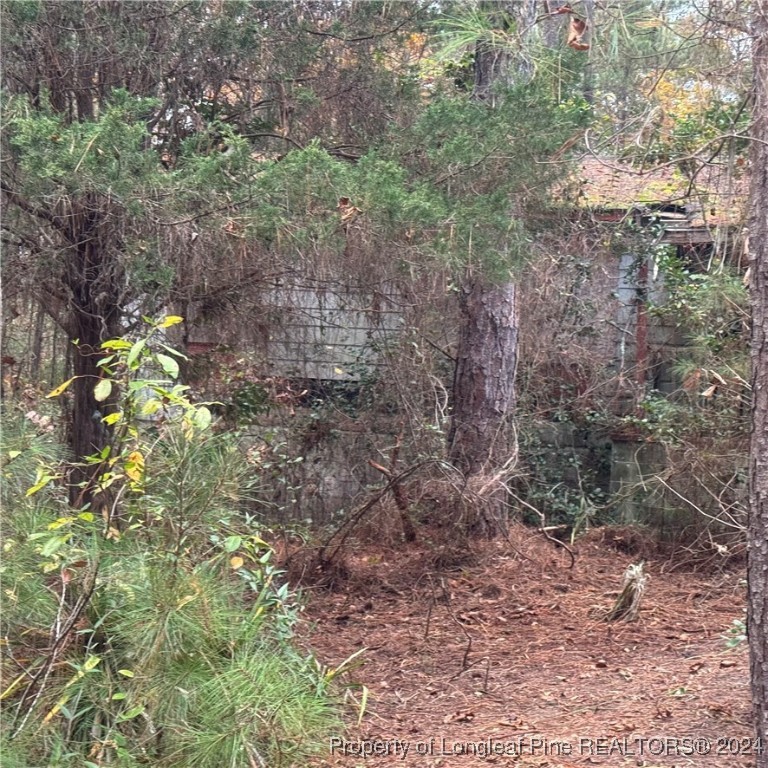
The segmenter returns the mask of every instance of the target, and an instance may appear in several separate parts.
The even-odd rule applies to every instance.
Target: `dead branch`
[[[435,459],[428,459],[410,466],[402,472],[394,475],[384,487],[380,489],[366,502],[344,520],[341,524],[326,540],[318,552],[318,559],[323,565],[333,561],[349,536],[357,525],[374,506],[391,491],[393,487],[427,466],[438,465],[445,466],[445,462]],[[326,555],[331,545],[338,537],[338,542],[330,554]]]
[[[549,541],[559,548],[563,548],[568,554],[570,558],[569,570],[573,568],[575,564],[575,555],[571,548],[563,542],[550,535],[549,531],[559,526],[547,526],[544,513],[529,503],[519,497],[508,489],[509,493],[516,501],[532,511],[539,517],[541,524],[536,530],[541,533]]]
[[[391,492],[400,515],[404,538],[406,542],[413,542],[416,538],[416,530],[409,514],[409,505],[401,483],[399,481],[392,484]],[[392,480],[395,475],[395,470],[398,461],[400,448],[402,443],[403,433],[402,428],[392,452],[389,469],[372,460],[368,462],[370,466],[383,474],[388,478]]]

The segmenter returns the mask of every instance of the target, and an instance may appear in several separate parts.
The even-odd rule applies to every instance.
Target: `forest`
[[[386,765],[551,768],[590,766],[768,768],[768,0],[4,0],[0,3],[2,195],[0,450],[0,763],[11,768],[251,768]]]

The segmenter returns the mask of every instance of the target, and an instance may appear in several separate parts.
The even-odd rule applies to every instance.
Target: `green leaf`
[[[146,345],[146,339],[141,339],[133,344],[126,358],[126,363],[128,367],[134,370],[137,366],[135,364],[139,356]]]
[[[183,322],[183,317],[179,316],[169,315],[162,320],[158,323],[157,328],[167,328],[177,324]]]
[[[92,670],[101,662],[101,658],[97,656],[91,655],[86,660],[83,666],[83,671],[87,672]]]
[[[73,714],[66,706],[62,705],[59,710],[62,715],[67,719],[71,721],[72,720],[74,716]]]
[[[155,355],[157,360],[160,363],[165,373],[175,380],[179,376],[179,366],[176,360],[167,355],[159,353]]]
[[[53,536],[46,541],[41,550],[41,555],[44,557],[49,557],[59,550],[63,546],[68,542],[70,536],[68,533],[67,535]]]
[[[130,670],[126,669],[118,669],[118,674],[128,678],[133,678],[135,673]]]
[[[45,398],[51,398],[56,397],[63,393],[77,377],[72,377],[52,390]]]
[[[206,406],[202,406],[196,409],[193,419],[194,426],[198,429],[202,431],[206,429],[210,426],[212,420],[212,416],[210,411]]]
[[[230,536],[223,542],[224,548],[226,552],[233,552],[237,550],[241,547],[242,543],[242,536]]]
[[[111,700],[114,701],[118,701],[123,700],[128,697],[126,693],[116,693],[111,696]]]
[[[181,352],[163,343],[159,344],[167,351],[174,356],[185,360],[189,360],[189,357]]]
[[[109,379],[101,379],[94,388],[94,399],[98,402],[102,402],[108,398],[112,390],[112,381]]]
[[[124,713],[120,715],[116,718],[116,722],[123,722],[134,718],[141,714],[144,711],[145,707],[144,705],[139,705],[132,708]]]

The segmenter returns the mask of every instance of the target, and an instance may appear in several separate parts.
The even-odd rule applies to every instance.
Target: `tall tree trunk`
[[[454,400],[452,423],[449,439],[451,461],[467,476],[491,473],[509,459],[512,448],[506,419],[515,405],[514,377],[517,359],[518,328],[515,284],[491,285],[477,279],[466,282],[462,289],[461,302],[462,320],[453,392]]]
[[[126,300],[124,272],[122,262],[120,233],[121,209],[108,197],[92,194],[69,200],[56,215],[60,231],[70,245],[65,249],[62,281],[69,291],[69,307],[65,327],[70,343],[77,345],[72,352],[73,372],[76,378],[72,385],[71,414],[69,421],[68,441],[76,463],[100,451],[109,443],[111,434],[101,419],[115,408],[113,401],[99,402],[94,398],[94,387],[100,377],[96,362],[104,356],[100,346],[102,342],[121,334],[122,306]],[[94,467],[76,466],[70,476],[70,501],[78,506],[94,501],[92,484]]]
[[[85,312],[79,311],[75,320],[75,327],[80,329],[71,341],[77,340],[77,345],[73,352],[73,374],[77,377],[72,385],[71,414],[68,425],[68,442],[76,462],[101,451],[111,441],[111,430],[101,420],[115,408],[112,402],[97,402],[94,396],[94,387],[100,375],[96,362],[105,355],[100,348],[101,341],[119,335],[118,330],[105,328],[98,317],[91,317]],[[77,464],[70,473],[70,503],[79,507],[95,501],[93,484],[95,467]]]
[[[45,319],[45,311],[38,301],[35,305],[34,315],[35,319],[32,334],[31,344],[29,346],[31,350],[29,375],[31,381],[37,383],[40,376],[41,363],[43,347],[43,339]]]
[[[120,335],[123,309],[129,298],[124,269],[124,244],[122,238],[124,210],[110,195],[88,192],[73,197],[62,197],[53,209],[36,205],[1,181],[0,186],[8,202],[28,215],[41,226],[47,227],[57,258],[51,259],[52,281],[42,274],[39,278],[39,300],[65,332],[72,352],[74,381],[71,388],[71,405],[68,423],[68,440],[75,462],[82,462],[70,474],[70,502],[78,507],[93,501],[92,470],[82,465],[83,459],[103,449],[110,441],[110,432],[101,418],[114,410],[114,402],[97,402],[92,391],[100,375],[96,363],[102,355],[100,347],[102,341]]]
[[[751,342],[752,426],[750,450],[750,475],[748,540],[748,630],[751,665],[751,683],[756,734],[762,741],[763,753],[757,756],[757,768],[768,768],[768,0],[759,0],[754,28],[753,52],[755,93],[752,135],[752,155],[751,159],[752,189],[750,232],[751,272],[752,336]]]
[[[517,360],[518,330],[516,303],[516,287],[514,283],[493,284],[481,276],[465,277],[461,292],[461,324],[453,390],[453,410],[449,441],[449,456],[453,464],[463,473],[468,486],[475,492],[481,489],[481,497],[462,505],[462,522],[468,529],[492,535],[502,527],[505,500],[503,467],[514,453],[508,420],[515,405],[514,378]],[[527,76],[525,52],[501,50],[485,40],[478,40],[475,52],[475,81],[472,97],[493,107],[501,96],[499,89]],[[496,26],[507,27],[513,22],[520,42],[535,18],[535,1],[525,0],[521,3],[483,3],[482,7]]]
[[[514,27],[515,36],[520,46],[518,50],[502,46],[487,39],[479,39],[475,46],[473,99],[487,102],[491,107],[497,99],[496,92],[500,85],[510,86],[519,80],[528,81],[533,72],[533,66],[524,49],[524,43],[534,26],[536,19],[536,0],[484,0],[479,5],[495,28],[508,32]]]

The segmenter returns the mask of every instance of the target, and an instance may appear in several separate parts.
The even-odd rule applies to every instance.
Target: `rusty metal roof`
[[[733,166],[724,163],[698,164],[685,173],[678,165],[669,163],[659,167],[642,169],[617,160],[592,156],[584,158],[578,164],[571,193],[580,207],[605,211],[658,210],[666,207],[677,228],[726,227],[743,226],[746,218],[749,182],[744,169],[737,164]],[[675,208],[679,216],[673,216]]]

